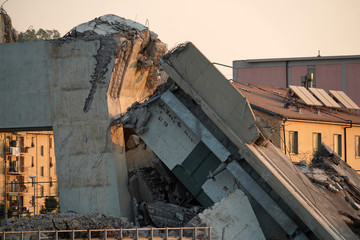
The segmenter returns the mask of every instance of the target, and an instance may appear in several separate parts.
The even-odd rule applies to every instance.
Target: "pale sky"
[[[347,55],[360,55],[360,0],[234,0],[185,0],[181,1],[161,0],[61,0],[8,0],[3,6],[12,19],[13,27],[18,31],[26,31],[31,25],[35,29],[41,28],[48,29],[58,29],[62,36],[73,27],[105,14],[113,14],[145,24],[147,21],[150,29],[158,34],[160,39],[167,44],[169,49],[180,43],[187,41],[193,42],[210,61],[231,65],[233,60],[262,58],[303,57],[316,56],[319,49],[322,56]],[[232,70],[224,67],[218,67],[227,78],[232,78]],[[0,4],[6,0],[0,0]]]

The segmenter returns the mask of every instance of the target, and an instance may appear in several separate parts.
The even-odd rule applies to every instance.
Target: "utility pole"
[[[35,204],[36,199],[36,195],[35,180],[36,176],[32,175],[29,175],[29,176],[32,180],[34,191],[34,198],[32,204],[32,205],[34,209],[34,217],[36,213],[35,214],[35,210],[36,202]]]
[[[7,180],[6,182],[7,178],[7,166],[6,153],[5,155],[6,149],[6,142],[4,137],[4,165],[5,163],[4,170],[5,179],[4,182],[4,203],[5,207],[4,205],[5,211],[5,223],[7,223],[8,216],[7,199]]]

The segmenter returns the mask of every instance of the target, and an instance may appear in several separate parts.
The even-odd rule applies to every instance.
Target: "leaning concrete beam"
[[[245,97],[243,97],[213,65],[201,53],[192,43],[188,43],[163,57],[162,66],[172,79],[174,79],[178,85],[198,103],[206,114],[209,115],[216,124],[224,133],[227,132],[228,137],[234,142],[253,143],[259,136],[259,132],[255,125],[255,118],[251,108]],[[238,128],[228,128],[236,124]]]
[[[265,191],[257,184],[239,164],[235,162],[232,162],[227,165],[227,169],[238,181],[238,182],[246,192],[254,198],[263,208],[281,227],[285,232],[291,236],[298,228],[296,224],[291,220]]]

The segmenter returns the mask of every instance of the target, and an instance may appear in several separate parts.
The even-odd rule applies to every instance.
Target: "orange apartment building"
[[[38,132],[4,132],[0,133],[0,163],[2,167],[0,173],[0,199],[3,204],[6,204],[8,210],[12,213],[12,217],[21,217],[40,214],[41,209],[45,206],[45,198],[51,196],[58,197],[58,193],[53,134],[51,131],[40,131]]]

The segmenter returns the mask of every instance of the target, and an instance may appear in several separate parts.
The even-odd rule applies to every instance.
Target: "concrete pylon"
[[[110,215],[130,217],[130,198],[127,188],[127,172],[122,129],[110,126],[114,116],[123,112],[134,102],[143,100],[154,91],[157,79],[156,73],[160,58],[166,52],[166,46],[147,28],[137,23],[112,15],[106,15],[92,21],[80,25],[73,29],[63,38],[56,40],[8,44],[0,45],[0,101],[3,106],[0,110],[0,129],[53,129],[54,135],[61,212],[74,211],[81,213],[99,212]]]

